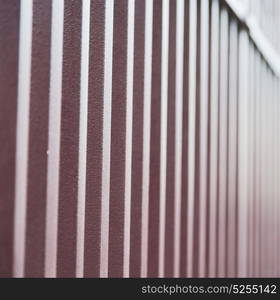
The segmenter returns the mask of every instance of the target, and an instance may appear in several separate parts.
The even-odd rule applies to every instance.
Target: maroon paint
[[[168,70],[168,104],[167,127],[167,159],[166,182],[166,208],[165,241],[165,268],[164,277],[171,277],[175,274],[173,273],[174,261],[174,199],[175,155],[175,93],[176,53],[176,1],[170,1],[169,16],[169,47]]]
[[[199,246],[199,232],[200,208],[200,186],[199,184],[200,180],[200,176],[204,176],[200,172],[200,113],[201,115],[200,108],[201,95],[200,91],[201,87],[200,88],[201,65],[201,54],[200,56],[201,48],[201,35],[200,31],[201,27],[201,14],[200,10],[201,6],[201,0],[197,0],[197,43],[196,66],[196,124],[195,131],[196,129],[195,136],[195,172],[194,195],[194,229],[193,252],[193,272],[192,276],[197,278],[198,274]]]
[[[80,85],[80,62],[81,28],[81,3],[74,0],[65,0],[64,30],[63,63],[62,98],[61,127],[60,163],[59,192],[59,211],[57,261],[57,277],[71,277],[75,276],[76,259],[76,241],[77,193],[78,171],[78,157],[79,135],[79,107]]]
[[[143,153],[143,101],[144,93],[143,95],[144,87],[144,47],[145,19],[145,1],[141,0],[135,0],[135,23],[134,54],[133,101],[133,125],[132,148],[132,164],[131,193],[131,219],[130,242],[130,277],[140,277],[141,259],[141,221],[142,215],[141,211],[142,207],[142,175]]]
[[[206,204],[206,237],[205,264],[206,262],[205,269],[205,277],[209,277],[209,268],[210,240],[210,231],[209,233],[210,225],[210,168],[211,150],[210,152],[211,146],[211,67],[212,69],[211,58],[212,53],[211,48],[211,42],[212,38],[211,29],[212,20],[211,7],[211,1],[209,4],[209,19],[208,30],[209,37],[208,58],[209,56],[208,65],[208,114],[207,145],[207,181]]]
[[[160,167],[160,132],[161,114],[160,116],[161,108],[161,52],[162,26],[162,0],[153,0],[153,26],[152,30],[153,34],[152,61],[152,74],[151,109],[151,125],[150,148],[150,174],[149,197],[149,222],[148,245],[148,277],[158,277],[158,264],[159,242],[159,189]]]
[[[183,95],[182,128],[182,171],[181,202],[181,228],[180,251],[180,277],[186,277],[187,263],[187,211],[188,189],[188,121],[188,109],[189,101],[188,103],[189,95],[189,60],[184,58],[183,75]],[[189,25],[189,14],[190,16],[189,7],[189,2],[185,2],[185,19],[184,26],[185,30],[184,35],[184,57],[189,57],[189,34],[190,30]]]
[[[0,108],[0,141],[1,145],[0,150],[0,277],[12,277],[13,251],[13,231],[14,199],[15,177],[16,132],[17,98],[18,53],[19,29],[19,22],[20,2],[17,0],[0,0]]]
[[[44,274],[44,258],[45,236],[46,191],[47,171],[48,128],[49,89],[50,61],[51,18],[51,1],[34,0],[33,5],[33,34],[31,78],[30,115],[29,124],[29,154],[27,204],[26,244],[25,276],[30,277],[42,277]]]
[[[239,212],[238,197],[238,190],[239,186],[238,182],[239,166],[238,160],[239,162],[239,156],[238,152],[239,144],[239,126],[237,126],[236,131],[236,158],[236,180],[235,178],[236,186],[236,193],[235,191],[236,199],[235,208],[236,212],[235,217],[235,238],[234,236],[235,242],[235,257],[234,255],[235,265],[234,276],[237,276],[238,272],[238,223],[239,215],[238,210]],[[237,100],[236,98],[237,105],[236,112],[237,110],[237,114],[236,121],[238,125],[239,123],[239,113],[238,115],[239,109],[239,85],[237,81]],[[239,56],[239,51],[237,51],[237,74],[239,74],[239,60],[240,54]],[[238,42],[237,49],[239,49],[239,40],[238,39],[237,44]],[[260,248],[258,249],[261,249],[261,245]]]
[[[88,119],[87,159],[86,194],[85,227],[84,269],[84,277],[99,277],[100,249],[100,232],[101,192],[102,153],[103,105],[104,53],[104,39],[105,5],[104,0],[93,0],[91,4],[90,44],[89,65]]]
[[[109,220],[109,260],[108,273],[109,277],[121,277],[123,274],[123,258],[124,204],[125,170],[125,155],[126,133],[126,79],[127,35],[127,18],[128,0],[119,0],[114,2],[114,27],[113,50],[112,95],[111,137],[111,158],[110,181],[110,207],[109,211],[110,215]]]

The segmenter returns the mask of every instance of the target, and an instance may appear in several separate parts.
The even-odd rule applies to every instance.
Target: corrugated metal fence
[[[238,9],[239,1],[199,0],[75,0],[0,0],[0,276],[5,277],[84,277],[173,277],[280,276],[280,186],[279,182],[280,118],[278,65],[274,64],[277,55],[268,49]]]

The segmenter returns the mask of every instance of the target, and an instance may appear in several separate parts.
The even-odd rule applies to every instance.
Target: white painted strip
[[[78,187],[78,196],[77,219],[77,242],[76,265],[76,277],[83,277],[84,273],[84,245],[85,223],[85,208],[86,186],[86,174],[87,152],[87,134],[88,112],[88,87],[89,65],[89,52],[90,30],[90,10],[91,0],[83,0],[82,5],[82,24],[81,47],[81,67],[80,84],[81,88],[80,97],[80,112],[79,145],[79,164]]]
[[[247,261],[248,269],[248,276],[252,277],[252,271],[254,262],[252,261],[253,255],[253,223],[254,201],[253,197],[254,189],[253,191],[254,186],[253,185],[254,171],[253,167],[254,163],[254,157],[253,153],[254,149],[254,116],[255,112],[254,109],[255,85],[254,87],[255,66],[254,68],[255,60],[254,45],[250,42],[249,51],[249,84],[248,89],[249,87],[248,110],[249,114],[248,118],[249,126],[249,131],[248,150],[250,154],[248,158],[249,169],[248,170],[248,178],[249,182],[248,189],[248,263]]]
[[[104,66],[104,95],[103,102],[104,100],[103,123],[103,146],[102,171],[101,212],[101,236],[100,259],[100,277],[108,277],[108,263],[109,241],[109,223],[110,179],[110,162],[111,140],[111,115],[112,81],[112,70],[113,48],[113,34],[114,0],[106,0],[105,19],[105,43]]]
[[[265,178],[264,173],[265,165],[264,161],[265,153],[264,149],[266,144],[265,137],[265,117],[264,119],[265,103],[266,93],[265,86],[266,88],[265,75],[266,68],[265,66],[265,62],[261,57],[260,62],[260,82],[261,86],[260,103],[260,131],[260,182],[259,180],[260,188],[259,214],[259,237],[260,241],[259,248],[260,246],[259,254],[260,252],[259,263],[260,263],[259,268],[260,275],[264,274],[263,273],[263,258],[264,248],[263,244],[264,240],[263,238],[265,233],[264,230],[264,207],[262,199],[265,197]]]
[[[165,248],[165,225],[166,203],[166,184],[167,150],[167,127],[168,117],[167,113],[168,109],[168,72],[169,38],[169,0],[163,0],[162,7],[162,39],[161,70],[161,120],[160,147],[160,184],[159,223],[159,277],[164,277],[164,270]]]
[[[219,72],[218,68],[219,62],[219,31],[220,27],[219,24],[220,20],[219,13],[219,0],[212,0],[211,13],[211,74],[210,115],[210,162],[209,166],[210,186],[210,194],[209,231],[209,277],[216,277],[216,242],[217,200],[217,171],[218,149],[218,86]]]
[[[207,180],[208,176],[207,169],[208,143],[208,91],[209,93],[208,84],[209,76],[208,72],[209,48],[209,0],[201,0],[201,49],[201,61],[200,84],[200,156],[200,182],[199,186],[200,190],[199,195],[200,206],[199,231],[199,270],[198,277],[205,277],[206,271],[206,235],[207,225],[206,221],[207,201]]]
[[[275,185],[276,189],[276,209],[275,207],[276,213],[276,234],[277,238],[276,243],[276,272],[275,277],[279,277],[280,275],[279,271],[280,259],[279,247],[280,245],[280,232],[279,228],[280,220],[280,203],[279,199],[280,195],[280,190],[278,182],[280,177],[279,178],[280,172],[279,174],[280,166],[279,164],[280,162],[279,154],[280,150],[280,139],[276,138],[276,150],[275,148],[276,154],[275,152],[276,160],[275,168],[276,170],[276,175],[275,177],[276,181]],[[276,137],[278,136],[279,136],[279,110],[280,106],[279,103],[280,99],[279,88],[279,80],[276,76],[275,80],[276,82],[276,88],[275,94],[276,92],[275,106],[276,104],[275,111],[275,131]]]
[[[143,130],[143,167],[142,172],[143,176],[142,185],[142,216],[141,239],[141,277],[147,277],[148,251],[148,228],[149,206],[149,184],[150,174],[149,170],[150,158],[150,138],[151,116],[151,76],[152,68],[151,70],[152,62],[152,36],[153,14],[153,1],[146,0],[145,15],[145,36],[144,79],[144,107]]]
[[[266,117],[266,129],[265,127],[266,141],[265,146],[266,152],[265,161],[266,165],[265,170],[266,174],[265,176],[266,192],[265,197],[261,200],[265,202],[265,221],[266,225],[265,232],[266,232],[265,237],[266,240],[265,245],[265,269],[264,276],[269,277],[271,273],[272,269],[272,261],[273,251],[272,238],[273,234],[271,224],[272,226],[272,212],[271,214],[272,204],[273,190],[272,186],[273,178],[273,171],[271,163],[272,155],[272,113],[271,109],[272,99],[272,76],[270,68],[267,68],[266,81],[267,79],[266,88],[267,88],[265,101],[266,109],[265,115]]]
[[[219,187],[218,191],[219,195],[219,216],[218,239],[218,277],[225,277],[225,266],[226,244],[226,207],[227,195],[226,191],[227,181],[227,134],[228,94],[228,29],[229,19],[227,10],[223,7],[221,11],[220,36],[220,64],[219,107],[219,177]]]
[[[273,203],[272,207],[273,221],[273,252],[274,252],[272,261],[273,265],[272,264],[273,271],[272,275],[273,277],[277,277],[277,257],[278,253],[277,242],[278,237],[277,232],[277,217],[278,219],[277,205],[278,195],[277,190],[278,186],[277,171],[277,158],[279,154],[277,151],[278,133],[276,126],[277,118],[278,118],[277,113],[277,79],[278,78],[273,75],[273,101],[272,105],[273,125],[273,131],[272,129],[273,135],[273,159],[272,163],[273,171]]]
[[[277,186],[277,236],[278,238],[277,243],[277,247],[278,251],[277,252],[277,277],[280,277],[280,251],[279,253],[280,245],[280,203],[279,199],[280,195],[280,186],[278,183]],[[276,123],[277,121],[276,128],[276,132],[277,130],[279,136],[280,128],[280,120],[278,116],[279,116],[280,112],[280,87],[279,80],[277,77],[277,114]],[[277,142],[277,181],[279,181],[280,175],[280,159],[279,155],[280,151],[280,140],[278,137]]]
[[[228,130],[229,134],[228,145],[228,206],[228,223],[227,234],[228,254],[227,267],[228,271],[227,276],[231,277],[235,277],[235,270],[236,244],[235,240],[236,232],[236,193],[237,151],[237,90],[238,68],[237,70],[238,62],[237,60],[238,56],[238,25],[236,20],[232,19],[230,23],[229,39],[229,48],[230,46],[229,55],[229,126]]]
[[[52,8],[52,26],[51,49],[50,93],[49,114],[49,133],[48,156],[47,192],[46,223],[45,276],[48,277],[56,277],[57,251],[57,241],[58,219],[59,175],[60,137],[61,115],[62,80],[63,38],[64,3],[64,1],[53,1]]]
[[[16,161],[15,184],[15,204],[14,227],[14,258],[13,273],[14,277],[24,277],[25,251],[25,241],[27,194],[28,149],[29,129],[29,116],[30,94],[31,68],[32,46],[32,26],[33,0],[21,1],[20,10],[19,56],[18,85],[18,92],[17,99],[18,103],[17,118],[16,143]]]
[[[192,278],[193,272],[193,247],[194,225],[194,196],[195,174],[195,139],[196,129],[195,125],[196,119],[195,117],[196,113],[196,61],[197,52],[196,54],[197,44],[197,0],[190,0],[189,3],[190,16],[189,25],[190,30],[189,35],[189,125],[188,158],[188,163],[189,167],[188,172],[188,201],[187,216],[188,220],[187,239],[187,276]]]
[[[238,164],[238,275],[240,277],[247,277],[247,237],[248,239],[247,230],[248,225],[247,220],[248,211],[247,213],[248,189],[248,42],[248,35],[246,31],[242,29],[239,36],[239,92],[238,97],[239,105],[239,109],[238,113],[239,117],[239,124],[238,159],[239,159]]]
[[[133,80],[134,58],[134,42],[135,4],[135,0],[129,0],[128,5],[128,21],[127,44],[127,89],[126,93],[127,97],[126,108],[126,147],[125,170],[125,195],[124,206],[125,204],[124,213],[124,249],[123,272],[123,277],[129,277],[129,270],[130,248],[130,235],[131,213],[131,187],[132,147],[132,138],[133,116]]]
[[[260,270],[260,233],[259,235],[260,229],[260,212],[261,190],[261,90],[261,56],[259,52],[257,52],[256,63],[256,96],[255,100],[256,110],[256,136],[255,134],[256,140],[256,160],[255,164],[256,184],[256,188],[255,192],[257,196],[255,200],[256,202],[256,234],[255,249],[256,255],[255,268],[255,272],[254,276],[259,278]]]
[[[182,150],[183,128],[182,129],[183,121],[183,76],[184,54],[184,20],[185,4],[184,0],[177,0],[176,15],[176,75],[175,98],[176,102],[175,111],[175,164],[174,191],[174,197],[175,201],[174,206],[174,277],[180,277],[180,246],[181,224],[181,204],[182,168]]]

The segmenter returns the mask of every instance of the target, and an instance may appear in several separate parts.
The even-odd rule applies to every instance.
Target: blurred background
[[[280,272],[280,135],[280,51],[280,2],[275,0],[0,0],[0,277],[280,277]]]

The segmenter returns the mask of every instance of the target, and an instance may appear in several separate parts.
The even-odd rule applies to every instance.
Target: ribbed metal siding
[[[226,1],[212,0],[105,0],[38,0],[8,1],[0,0],[0,140],[0,276],[5,277],[123,277],[208,277],[279,276],[280,216],[279,193],[279,78],[251,37],[247,27],[237,18]]]

